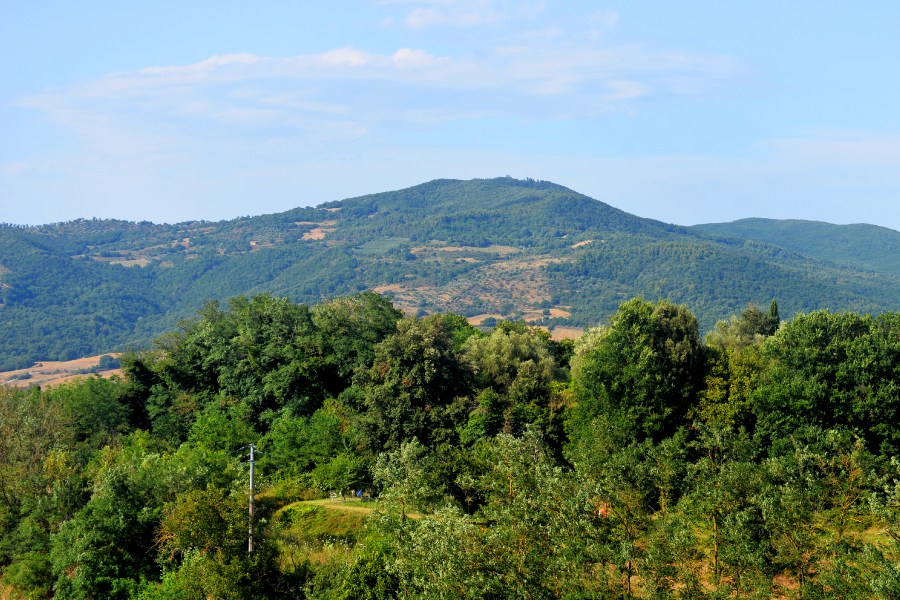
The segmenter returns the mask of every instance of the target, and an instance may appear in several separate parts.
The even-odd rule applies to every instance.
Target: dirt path
[[[290,506],[301,506],[306,505],[319,506],[329,510],[341,511],[368,515],[372,513],[379,503],[373,500],[360,501],[359,499],[349,497],[344,500],[339,499],[323,499],[303,501],[299,501],[291,504]],[[410,512],[406,513],[407,518],[416,519],[422,518],[421,513]]]
[[[339,499],[325,499],[301,501],[292,504],[295,505],[309,505],[320,506],[330,510],[339,510],[349,512],[353,512],[370,514],[378,504],[374,501],[367,501],[363,502],[356,498],[348,498],[343,500]]]

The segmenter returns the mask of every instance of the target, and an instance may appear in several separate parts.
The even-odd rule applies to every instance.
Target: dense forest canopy
[[[900,433],[900,316],[818,310],[782,320],[780,305],[748,306],[702,335],[696,316],[682,304],[633,298],[622,303],[605,324],[589,329],[575,342],[558,342],[523,321],[501,321],[489,330],[476,329],[453,312],[407,317],[382,295],[364,292],[310,305],[267,294],[210,303],[146,349],[123,356],[124,376],[110,380],[93,377],[47,389],[0,389],[0,591],[9,598],[664,598],[785,597],[808,598],[896,598],[900,592]],[[256,449],[255,551],[248,553],[248,444]]]
[[[821,309],[873,314],[900,310],[900,273],[896,268],[900,233],[867,225],[843,226],[794,221],[679,227],[632,215],[554,183],[506,178],[467,181],[437,180],[402,190],[330,202],[317,207],[219,222],[196,221],[170,225],[93,219],[34,227],[0,226],[0,371],[26,367],[36,361],[61,360],[150,346],[150,342],[196,312],[208,301],[269,292],[308,305],[369,289],[390,295],[395,305],[407,314],[450,312],[469,318],[520,320],[547,327],[597,325],[631,297],[668,298],[691,309],[704,333],[751,302],[764,303],[778,297],[785,317]]]

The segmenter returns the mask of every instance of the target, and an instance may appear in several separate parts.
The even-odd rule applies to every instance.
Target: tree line
[[[555,341],[543,330],[507,320],[481,331],[453,313],[407,318],[380,295],[365,292],[308,306],[266,294],[211,303],[148,349],[122,357],[124,376],[109,381],[95,377],[45,390],[0,388],[0,587],[12,598],[622,598],[896,598],[900,592],[900,432],[900,315],[812,312],[781,322],[776,302],[766,309],[750,306],[701,338],[696,318],[683,305],[635,298],[622,303],[610,320],[573,341]],[[310,534],[315,506],[296,502],[351,491],[378,499],[364,525],[345,536]],[[256,445],[259,493],[255,552],[247,553],[247,444]]]

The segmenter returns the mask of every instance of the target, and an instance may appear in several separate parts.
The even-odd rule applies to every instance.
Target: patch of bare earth
[[[541,310],[539,315],[536,307],[551,299],[551,289],[545,266],[562,260],[546,256],[524,257],[517,258],[507,257],[501,260],[487,262],[481,266],[459,275],[451,281],[438,287],[427,285],[407,286],[405,292],[395,294],[393,303],[406,312],[411,308],[418,309],[422,300],[426,301],[430,306],[452,311],[463,311],[472,306],[473,302],[479,302],[493,312],[502,305],[511,303],[515,308],[517,315],[534,312],[537,320],[546,316]],[[435,252],[432,246],[429,251]]]
[[[276,246],[275,242],[270,241],[266,241],[262,242],[258,241],[250,241],[251,252],[259,250],[263,248],[272,248]]]
[[[486,308],[485,312],[468,318],[470,324],[479,326],[487,319],[519,318],[534,323],[550,318],[564,319],[572,316],[566,306],[549,309],[537,308],[551,299],[552,292],[546,266],[566,260],[547,256],[520,256],[487,261],[478,267],[458,275],[452,280],[436,287],[415,276],[407,283],[385,284],[372,289],[379,293],[391,293],[393,304],[407,315],[418,314],[424,306],[427,312],[438,310],[447,310],[465,314],[475,305],[480,304]],[[463,247],[432,244],[412,249],[421,255],[447,252],[460,252],[472,249]],[[505,305],[514,307],[513,314],[503,314],[497,309]],[[560,334],[566,337],[577,337],[581,330]],[[520,251],[511,247],[507,250]],[[473,262],[483,262],[477,258]]]
[[[593,243],[594,240],[584,240],[586,241],[579,242],[570,246],[574,249],[586,246],[592,243]]]
[[[549,282],[543,267],[548,263],[539,260],[513,261],[491,263],[468,274],[464,277],[446,286],[443,296],[449,301],[462,301],[468,298],[476,297],[488,302],[500,303],[510,301],[518,305],[536,305],[550,297]]]
[[[525,311],[522,317],[526,322],[532,322],[539,321],[545,318],[567,318],[571,317],[571,312],[559,308],[553,308],[549,309],[536,309]]]
[[[430,246],[423,246],[412,248],[411,252],[415,254],[426,252],[476,253],[487,254],[495,254],[505,256],[521,253],[521,249],[510,246],[493,245],[484,247],[462,246],[438,245],[432,245]]]
[[[304,233],[301,239],[304,240],[321,240],[325,239],[326,235],[336,230],[332,228],[316,228]]]
[[[0,600],[11,600],[15,598],[14,593],[15,592],[14,588],[0,585]]]
[[[374,292],[381,294],[387,292],[400,292],[404,289],[398,284],[389,284],[372,288]]]
[[[304,234],[301,239],[304,240],[321,240],[325,239],[326,235],[336,230],[335,226],[338,222],[335,220],[329,220],[318,223],[319,227],[314,228]]]
[[[552,340],[558,341],[566,339],[577,339],[584,333],[584,329],[577,327],[557,326],[550,330]]]

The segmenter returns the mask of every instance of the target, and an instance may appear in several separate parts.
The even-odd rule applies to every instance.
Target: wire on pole
[[[250,489],[249,494],[249,507],[248,554],[252,554],[254,550],[254,487],[255,453],[255,444],[249,444],[250,454],[249,465],[250,463],[250,480],[249,485]]]

